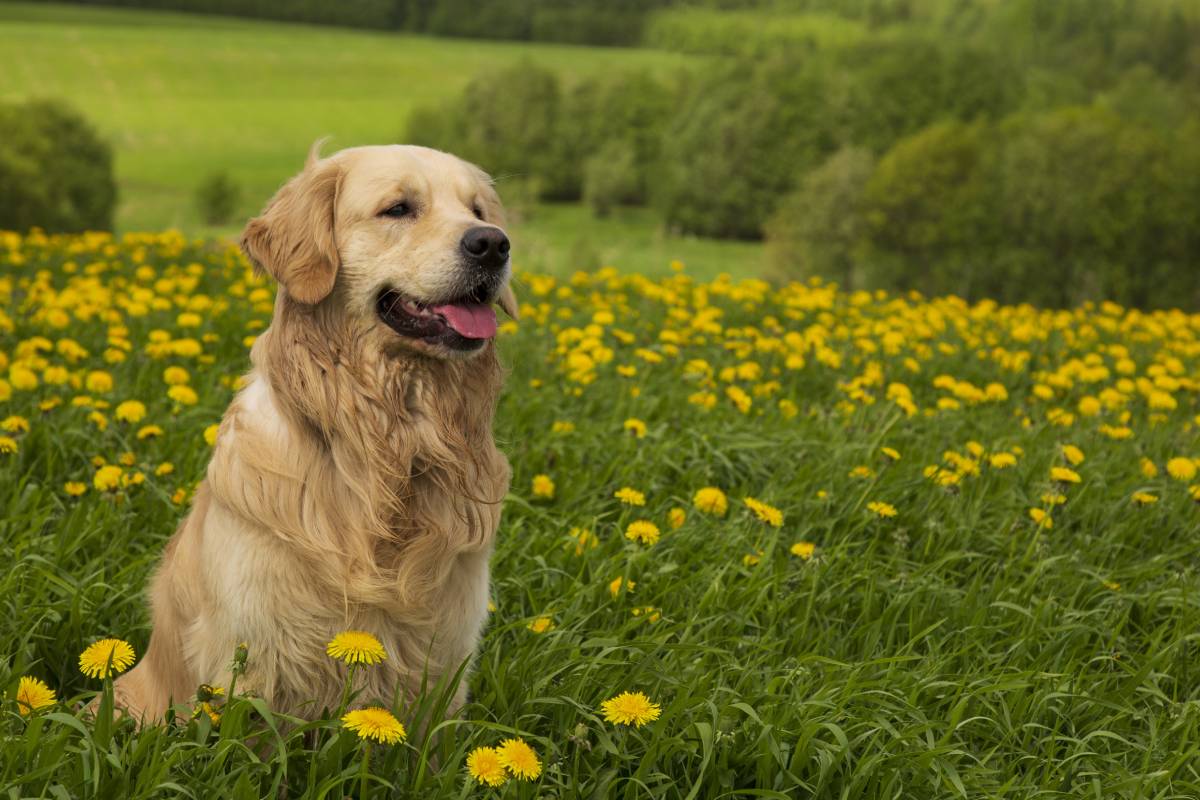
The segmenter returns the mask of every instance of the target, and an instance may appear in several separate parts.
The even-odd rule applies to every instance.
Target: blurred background
[[[695,274],[830,279],[847,288],[907,290],[1055,306],[1105,299],[1139,307],[1200,306],[1200,0],[340,0],[128,0],[86,4],[0,3],[0,229],[136,231],[175,227],[192,236],[232,236],[301,165],[313,140],[331,135],[326,151],[364,143],[412,142],[454,151],[492,172],[512,213],[519,268],[563,274],[604,265],[654,275],[678,258]]]

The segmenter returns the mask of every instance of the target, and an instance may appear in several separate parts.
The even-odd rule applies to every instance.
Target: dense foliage
[[[36,225],[50,232],[65,232],[111,229],[116,198],[111,148],[76,111],[60,103],[45,101],[0,104],[0,229],[25,230]]]
[[[497,441],[515,469],[493,560],[493,605],[465,709],[443,724],[448,686],[431,686],[417,698],[352,696],[349,708],[380,705],[396,715],[389,741],[361,742],[336,708],[288,721],[239,686],[203,687],[180,701],[181,721],[143,728],[79,710],[106,685],[80,670],[103,668],[96,639],[123,638],[140,658],[148,640],[145,582],[204,473],[217,423],[247,366],[247,349],[272,315],[273,292],[230,245],[195,243],[173,234],[0,237],[0,559],[0,696],[0,790],[11,797],[598,797],[679,799],[726,797],[1195,797],[1200,795],[1200,604],[1200,315],[1127,310],[1110,303],[1067,311],[839,290],[823,284],[694,279],[681,263],[663,280],[604,269],[563,279],[519,274],[522,321],[504,323],[497,345],[509,372],[497,415]],[[534,753],[527,783],[470,757],[518,736]],[[625,692],[642,693],[662,711],[637,725],[607,709]],[[863,156],[850,150],[841,169],[856,174]],[[494,792],[474,776],[509,780]]]

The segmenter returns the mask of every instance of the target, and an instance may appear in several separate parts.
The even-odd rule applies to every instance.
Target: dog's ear
[[[255,267],[272,275],[290,297],[304,304],[317,304],[332,291],[340,260],[336,246],[334,227],[334,211],[342,175],[340,166],[330,159],[322,160],[316,157],[315,145],[305,169],[281,188],[260,215],[249,221],[240,238],[240,246]]]
[[[500,307],[512,320],[519,320],[519,310],[517,301],[514,293],[510,285],[506,283],[500,292],[497,298],[497,302]]]

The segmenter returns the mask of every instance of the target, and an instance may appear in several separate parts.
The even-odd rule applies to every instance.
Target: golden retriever
[[[487,612],[490,555],[511,470],[494,444],[491,427],[501,376],[493,339],[498,328],[493,303],[516,316],[502,206],[487,174],[452,155],[420,147],[394,145],[346,149],[322,160],[315,145],[306,164],[246,226],[240,244],[251,262],[279,282],[272,323],[252,347],[250,372],[222,420],[210,464],[189,513],[169,542],[150,588],[153,631],[144,659],[115,685],[116,700],[128,713],[145,720],[161,719],[171,703],[187,702],[201,683],[227,687],[232,654],[241,641],[249,644],[249,667],[238,683],[284,713],[311,715],[338,705],[346,669],[325,654],[326,643],[343,629],[370,631],[382,641],[388,657],[381,665],[357,671],[364,698],[389,702],[397,690],[412,697],[426,672],[435,680],[472,659]],[[455,708],[465,700],[465,682],[457,689]]]

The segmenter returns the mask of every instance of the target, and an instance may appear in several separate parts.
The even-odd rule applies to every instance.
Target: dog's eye
[[[481,207],[478,203],[474,203],[472,208],[474,215],[477,219],[482,221],[484,218],[483,212]]]
[[[395,218],[400,218],[408,216],[412,213],[412,208],[407,202],[402,201],[393,205],[382,211],[380,215]]]

